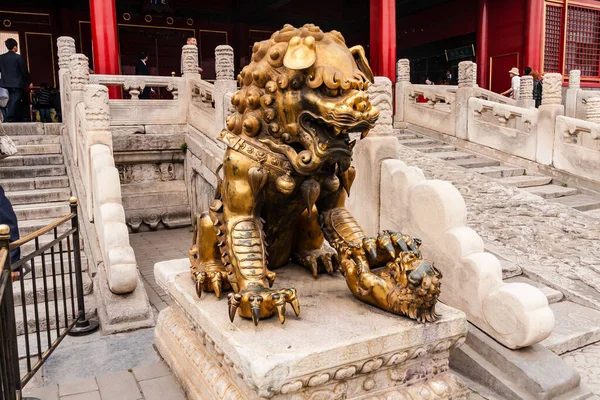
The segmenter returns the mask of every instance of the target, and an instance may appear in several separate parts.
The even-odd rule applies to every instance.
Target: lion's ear
[[[284,57],[283,63],[286,68],[293,70],[302,70],[310,67],[316,62],[316,57],[315,38],[311,36],[302,39],[300,36],[295,36],[290,40],[288,48]]]
[[[374,76],[366,58],[364,48],[360,44],[349,49],[354,58],[357,65],[360,71],[364,73],[367,78],[372,83],[374,83]]]

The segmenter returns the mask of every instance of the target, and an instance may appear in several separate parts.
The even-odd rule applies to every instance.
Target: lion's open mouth
[[[316,143],[318,151],[324,155],[338,152],[351,157],[353,147],[356,143],[356,140],[350,140],[349,134],[354,133],[359,133],[363,134],[373,127],[373,124],[366,120],[358,120],[348,117],[343,122],[334,120],[327,120],[310,112],[306,111],[300,116],[300,125],[315,138],[319,142]]]

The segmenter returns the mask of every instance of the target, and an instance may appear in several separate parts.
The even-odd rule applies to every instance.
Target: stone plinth
[[[198,299],[188,272],[189,260],[175,260],[154,265],[157,282],[169,291],[174,305],[160,312],[155,337],[156,346],[185,389],[189,399],[258,399],[263,398],[296,400],[305,399],[468,399],[468,388],[459,378],[450,373],[448,365],[449,352],[464,342],[467,329],[465,315],[457,310],[440,304],[438,310],[442,317],[435,323],[423,324],[376,309],[355,299],[347,288],[343,277],[337,274],[333,277],[323,275],[316,279],[299,267],[292,265],[278,270],[274,287],[295,287],[299,293],[301,316],[296,318],[290,308],[284,325],[275,318],[260,321],[258,327],[238,316],[232,324],[229,320],[226,298],[219,300],[209,293]]]

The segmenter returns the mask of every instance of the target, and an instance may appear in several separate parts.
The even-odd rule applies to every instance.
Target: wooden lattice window
[[[577,69],[581,70],[581,75],[589,77],[599,77],[600,55],[600,9],[593,9],[570,5],[568,9],[566,41],[565,74],[568,74],[570,70]]]
[[[546,8],[545,35],[544,62],[544,72],[549,72],[556,73],[560,71],[561,34],[562,26],[562,7],[560,7],[548,4]]]

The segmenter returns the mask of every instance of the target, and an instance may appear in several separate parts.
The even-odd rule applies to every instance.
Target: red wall
[[[499,92],[504,91],[510,87],[510,78],[507,70],[513,67],[518,67],[522,73],[523,67],[524,37],[525,17],[525,0],[488,0],[488,21],[489,25],[488,32],[488,55],[490,59],[490,65],[487,67],[490,72],[490,87],[492,91]]]
[[[476,31],[477,14],[478,10],[476,0],[456,0],[425,10],[425,11],[399,18],[397,21],[397,48],[400,49],[413,47],[419,45],[470,33]]]

